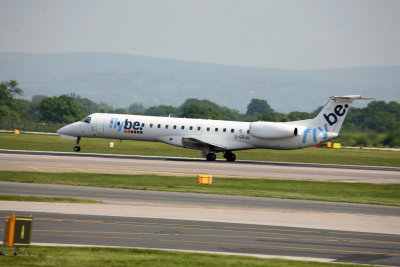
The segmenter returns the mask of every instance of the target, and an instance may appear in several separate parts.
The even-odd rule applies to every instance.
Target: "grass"
[[[400,153],[391,151],[378,151],[343,149],[328,149],[306,148],[308,149],[290,150],[272,150],[260,149],[240,151],[235,152],[239,160],[275,161],[282,162],[296,162],[313,163],[336,164],[378,166],[400,167]],[[136,141],[126,141],[83,138],[81,141],[82,152],[93,153],[123,154],[130,155],[161,156],[185,157],[200,158],[200,151],[181,148],[160,143]],[[27,150],[72,152],[74,141],[61,138],[59,136],[24,134],[16,135],[8,133],[0,133],[0,149]],[[116,143],[114,149],[109,148],[109,141]],[[216,157],[223,158],[220,152]]]
[[[124,248],[103,248],[81,247],[77,248],[73,247],[55,247],[33,246],[29,248],[20,248],[19,253],[17,257],[0,257],[0,266],[24,266],[28,267],[41,266],[107,266],[111,267],[118,266],[149,266],[153,267],[164,266],[270,266],[285,267],[308,266],[312,267],[317,266],[338,266],[337,264],[331,263],[327,263],[299,261],[276,259],[264,259],[253,257],[225,255],[179,252]],[[340,264],[339,266],[361,266],[363,265],[345,264]],[[8,255],[12,255],[11,249],[7,249]]]
[[[7,195],[0,195],[0,201],[14,201],[35,202],[48,202],[69,203],[102,203],[99,201],[97,201],[89,199],[73,198],[67,197],[53,197],[33,196],[27,196]]]
[[[149,175],[123,175],[80,173],[52,173],[30,172],[0,171],[0,181],[49,184],[61,184],[66,185],[132,189],[164,191],[200,193],[247,196],[292,199],[299,199],[344,202],[385,205],[400,206],[400,185],[396,184],[377,184],[325,182],[286,180],[254,179],[248,179],[214,178],[211,186],[206,185],[198,186],[196,177],[181,177]]]

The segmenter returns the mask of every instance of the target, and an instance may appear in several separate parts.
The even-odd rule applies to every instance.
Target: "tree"
[[[144,113],[145,115],[156,116],[169,116],[170,114],[174,114],[176,115],[178,111],[177,112],[177,108],[170,106],[161,105],[159,106],[155,106],[147,108]]]
[[[62,95],[58,97],[48,97],[42,100],[42,101],[39,105],[39,109],[41,116],[41,121],[63,122],[70,123],[82,119],[85,115],[84,111],[82,106],[77,103],[73,98],[67,95]]]
[[[114,112],[114,108],[103,102],[99,104],[87,98],[82,98],[80,95],[73,93],[67,95],[71,97],[75,100],[75,102],[82,106],[83,109],[85,114],[89,114],[98,112],[103,113],[112,113]],[[127,112],[123,112],[121,113],[125,113]]]
[[[270,114],[274,112],[274,111],[267,102],[266,100],[260,99],[251,99],[251,102],[248,104],[247,109],[246,115],[253,116],[261,114],[262,115],[266,114]]]
[[[400,105],[392,101],[388,104],[383,101],[374,101],[369,103],[367,107],[363,109],[362,114],[360,114],[360,119],[358,120],[362,122],[363,128],[367,129],[371,129],[378,132],[385,132],[395,130],[400,128],[400,122],[398,118],[400,117]]]
[[[31,101],[34,106],[35,106],[39,105],[42,100],[48,96],[42,95],[38,94],[40,95],[35,95],[31,97]]]
[[[201,100],[193,98],[189,98],[179,108],[179,116],[182,117],[203,118],[212,119],[210,118],[229,120],[240,120],[242,116],[239,111],[231,109],[225,106],[220,106],[215,103],[205,99]],[[198,111],[194,110],[193,106],[197,106],[199,107]]]
[[[182,116],[188,118],[193,118],[212,119],[221,119],[221,114],[215,109],[208,107],[196,105],[187,105],[183,107],[182,112]]]
[[[400,147],[400,138],[399,131],[391,131],[393,132],[389,132],[385,138],[384,137],[383,143],[385,146],[394,147]]]
[[[288,114],[288,119],[291,121],[302,120],[311,119],[313,118],[311,114],[306,112],[302,112],[294,111],[296,112],[292,112]]]
[[[17,95],[22,95],[23,91],[23,90],[18,87],[18,83],[14,80],[9,80],[11,81],[5,81],[0,83],[0,117],[3,118],[20,118],[20,109],[18,104],[15,98],[13,98]]]
[[[143,103],[132,103],[127,109],[128,113],[133,114],[143,113],[144,109],[143,105],[141,104]]]
[[[185,102],[179,107],[182,109],[186,106],[200,106],[209,108],[214,109],[219,109],[220,107],[216,104],[210,101],[205,99],[201,100],[194,98],[188,98],[190,99],[186,99]]]

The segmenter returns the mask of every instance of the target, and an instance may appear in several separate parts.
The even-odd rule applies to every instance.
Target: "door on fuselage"
[[[103,136],[104,134],[104,123],[105,115],[101,114],[100,114],[96,115],[95,123],[96,125],[96,134],[94,135],[99,136]]]

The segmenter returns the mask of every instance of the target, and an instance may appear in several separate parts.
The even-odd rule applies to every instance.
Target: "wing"
[[[181,142],[182,140],[182,143],[185,148],[196,149],[201,149],[204,147],[208,147],[213,151],[223,151],[227,150],[227,147],[213,142],[210,142],[206,140],[199,140],[201,139],[191,137],[187,138],[182,137]]]

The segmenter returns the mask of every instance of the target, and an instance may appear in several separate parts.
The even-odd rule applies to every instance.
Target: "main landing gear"
[[[230,151],[225,151],[224,153],[224,157],[228,162],[232,162],[236,160],[236,155]],[[215,161],[216,159],[216,154],[210,152],[205,155],[206,160],[209,161]]]
[[[229,162],[233,162],[236,160],[236,156],[233,152],[232,154],[232,151],[225,151],[224,154],[224,158]]]
[[[216,159],[216,154],[214,153],[208,153],[206,156],[206,160],[209,161],[215,161]]]
[[[75,148],[73,148],[75,152],[79,152],[81,149],[79,145],[80,139],[80,137],[77,137],[76,142],[76,146],[73,147]]]

